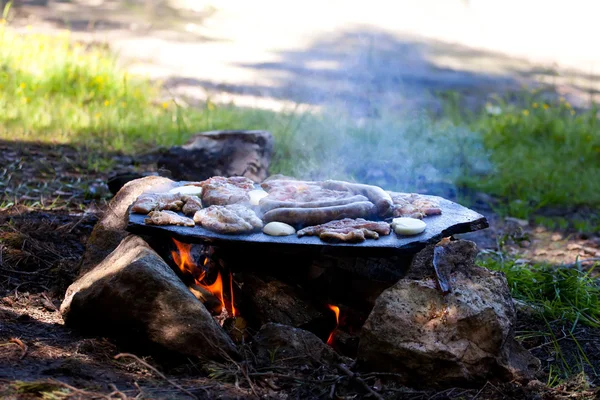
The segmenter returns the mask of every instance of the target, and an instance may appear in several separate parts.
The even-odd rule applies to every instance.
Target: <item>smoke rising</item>
[[[457,127],[447,123],[435,122],[421,112],[405,116],[384,114],[375,118],[354,119],[346,114],[326,112],[318,115],[299,116],[303,121],[294,132],[285,132],[280,139],[290,153],[276,154],[272,171],[305,179],[342,179],[378,185],[390,190],[428,192],[442,195],[455,190],[457,182],[467,174],[471,175],[486,172],[491,168],[484,146],[479,135],[463,127]]]

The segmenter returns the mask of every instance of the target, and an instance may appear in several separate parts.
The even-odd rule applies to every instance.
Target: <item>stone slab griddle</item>
[[[279,237],[268,236],[261,232],[249,234],[228,235],[215,233],[198,226],[193,227],[171,226],[157,226],[144,224],[145,214],[130,213],[127,230],[136,234],[157,236],[172,237],[183,242],[194,243],[218,246],[224,248],[231,247],[239,251],[250,250],[253,254],[266,246],[269,251],[294,252],[304,253],[309,252],[332,255],[338,255],[362,257],[382,257],[394,255],[415,253],[429,244],[437,242],[442,238],[456,234],[470,232],[486,228],[489,226],[485,217],[476,212],[458,204],[437,196],[424,196],[432,198],[439,202],[442,211],[441,215],[426,217],[427,229],[422,233],[415,236],[398,236],[393,232],[387,236],[383,236],[376,240],[368,239],[361,243],[330,243],[321,241],[318,237],[307,236],[299,238],[295,235]]]

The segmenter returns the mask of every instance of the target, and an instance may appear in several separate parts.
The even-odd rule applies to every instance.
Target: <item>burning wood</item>
[[[206,281],[207,275],[206,268],[202,268],[197,265],[191,254],[191,244],[183,243],[173,239],[177,249],[171,252],[174,262],[182,273],[191,277],[194,279],[194,283],[188,286],[190,290],[198,300],[200,300],[211,313],[215,315],[220,315],[225,308],[233,318],[236,314],[233,302],[233,285],[230,273],[230,288],[231,292],[230,297],[231,303],[228,309],[225,304],[223,279],[220,271],[217,271],[217,275],[213,283],[208,284]],[[204,260],[203,267],[206,267],[209,261],[208,256]]]
[[[202,302],[207,309],[213,314],[218,315],[222,313],[223,307],[222,302],[207,289],[202,286],[195,284],[191,284],[188,288],[197,299]]]

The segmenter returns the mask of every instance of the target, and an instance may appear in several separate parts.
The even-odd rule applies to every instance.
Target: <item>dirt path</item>
[[[293,107],[297,103],[343,107],[360,116],[381,108],[397,109],[428,104],[433,92],[450,89],[468,92],[494,92],[521,85],[524,81],[556,84],[560,93],[579,103],[589,101],[588,93],[597,94],[600,84],[593,76],[600,66],[600,53],[593,51],[595,2],[577,1],[573,3],[531,1],[526,4],[517,1],[495,2],[474,0],[403,2],[372,1],[368,3],[312,0],[294,3],[269,0],[243,1],[142,0],[125,2],[121,0],[77,0],[68,2],[23,0],[19,20],[21,27],[31,25],[35,31],[53,32],[62,27],[69,27],[77,38],[108,42],[133,71],[165,81],[173,94],[200,100],[210,97],[215,102],[233,102],[237,105],[276,109]]]

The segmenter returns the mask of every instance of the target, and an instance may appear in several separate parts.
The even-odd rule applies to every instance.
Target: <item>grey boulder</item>
[[[177,183],[167,178],[156,176],[150,176],[131,181],[124,185],[114,198],[110,201],[103,215],[96,224],[87,242],[85,251],[80,264],[80,274],[82,275],[98,264],[116,248],[119,244],[128,234],[125,229],[128,223],[128,208],[142,193],[155,191],[157,192],[166,191],[178,185]]]
[[[252,348],[259,366],[271,367],[269,366],[291,367],[312,366],[316,367],[322,364],[330,364],[343,362],[347,361],[335,352],[332,348],[327,345],[313,333],[297,328],[275,323],[264,324],[254,338]]]
[[[61,307],[61,312],[67,325],[95,335],[102,334],[138,340],[146,340],[178,353],[214,359],[220,359],[227,355],[236,357],[238,353],[233,343],[201,303],[194,296],[158,254],[152,250],[142,238],[131,235],[121,241],[117,248],[102,261],[72,284],[68,289]]]
[[[420,279],[403,279],[382,293],[362,329],[357,359],[363,369],[398,373],[403,376],[406,383],[416,386],[427,384],[441,386],[466,384],[484,381],[491,377],[511,379],[530,379],[539,367],[539,361],[520,345],[514,338],[514,326],[516,314],[504,274],[478,267],[474,264],[475,244],[466,240],[448,243],[448,262],[455,267],[448,271],[453,291],[445,297],[438,287],[436,280],[424,272],[433,267],[415,266],[413,273],[419,271]],[[421,254],[416,260],[432,260],[432,254]],[[434,248],[430,247],[423,252],[432,252]]]

